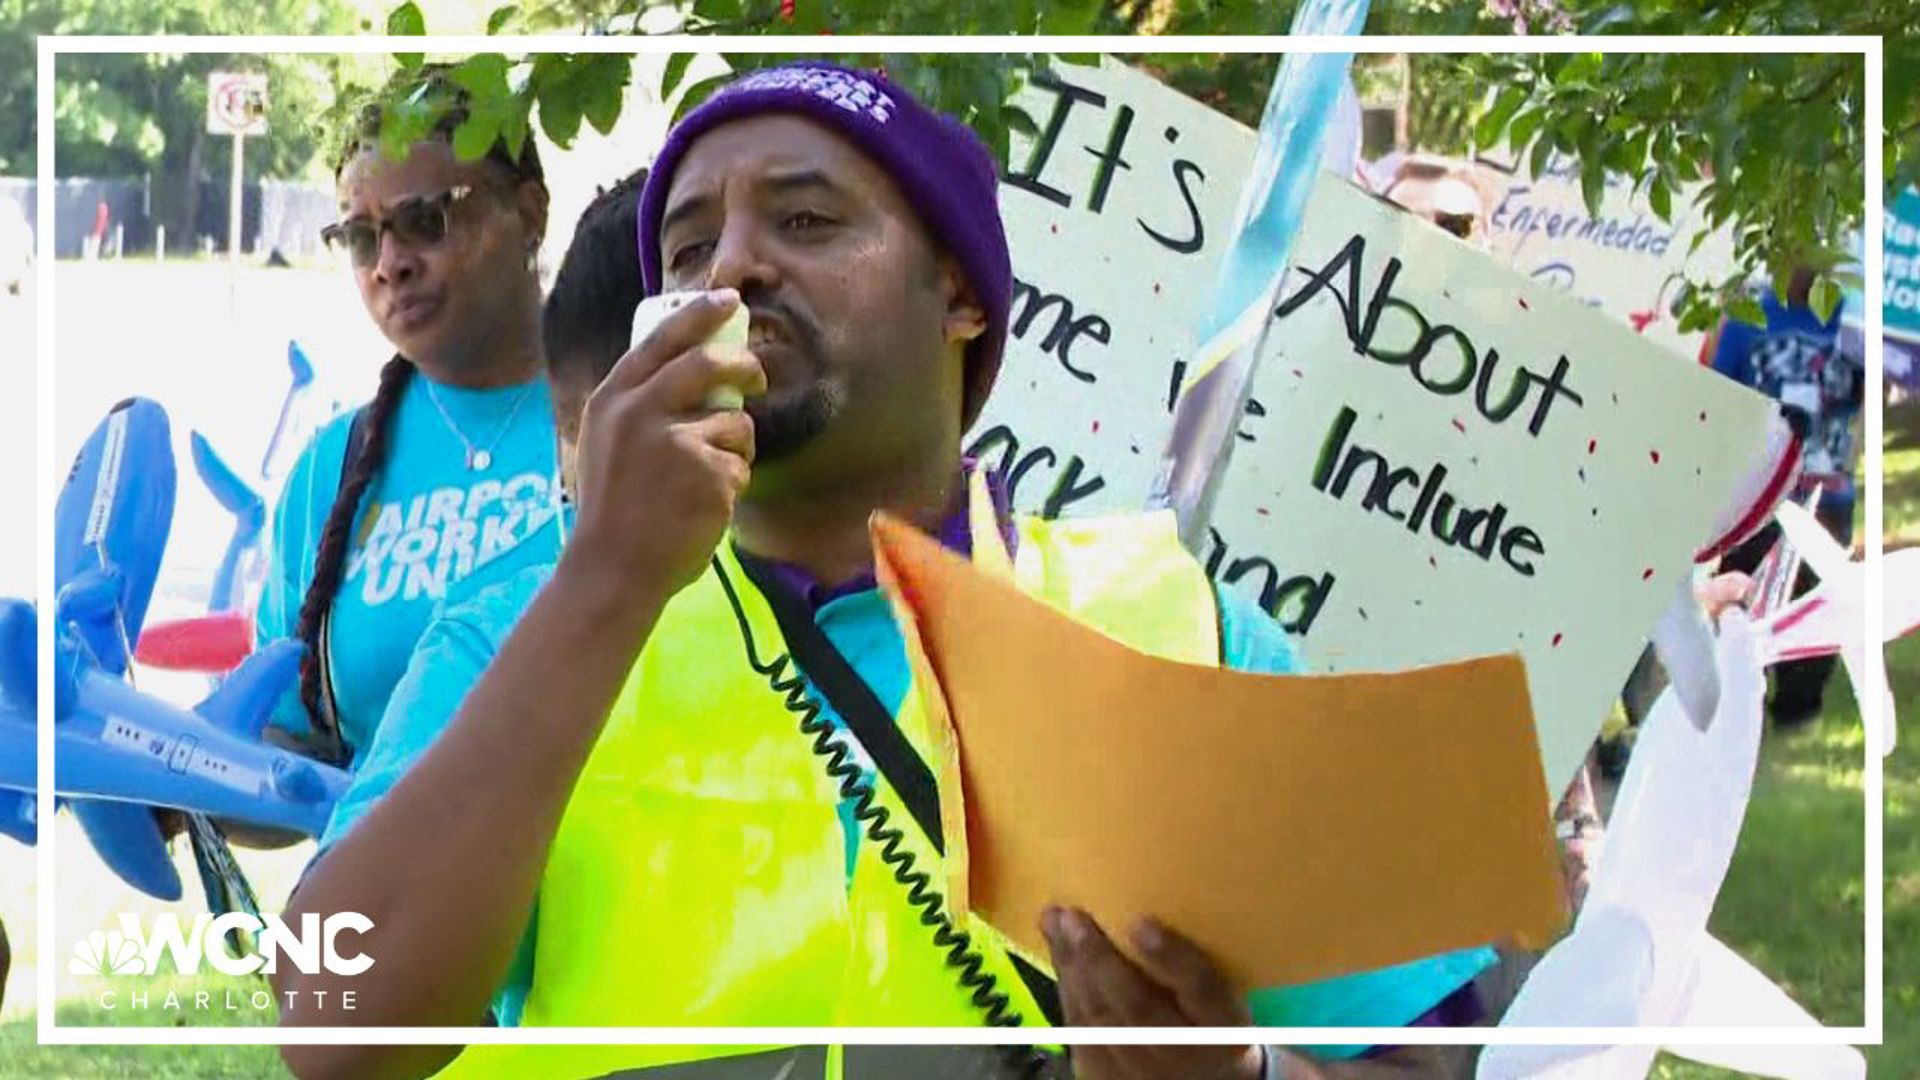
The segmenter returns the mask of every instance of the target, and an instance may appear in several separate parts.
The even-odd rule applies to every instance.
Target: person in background
[[[97,260],[105,249],[105,241],[111,219],[110,209],[105,198],[97,200],[93,228],[83,240],[83,257],[88,260]]]
[[[1856,427],[1864,399],[1863,360],[1840,347],[1841,307],[1822,320],[1809,303],[1815,272],[1804,265],[1793,272],[1784,298],[1768,285],[1758,288],[1764,326],[1725,317],[1703,352],[1713,369],[1780,402],[1803,443],[1803,478],[1791,497],[1804,502],[1819,487],[1816,518],[1845,546],[1852,543],[1855,499]],[[1838,658],[1830,656],[1784,662],[1774,667],[1767,713],[1776,729],[1799,729],[1820,715],[1825,687]],[[1751,574],[1780,537],[1778,523],[1770,523],[1722,559],[1721,570]],[[1816,578],[1804,565],[1795,583],[1795,596],[1811,588]]]
[[[526,566],[502,581],[475,589],[470,579],[450,587],[447,599],[419,640],[354,775],[317,844],[316,863],[390,790],[454,717],[465,696],[479,680],[525,608],[553,573],[552,561]],[[587,399],[627,348],[634,310],[644,295],[634,239],[637,233],[637,203],[647,174],[644,168],[600,193],[583,212],[544,306],[542,332],[564,490]],[[493,1019],[504,1027],[518,1024],[530,977],[533,942],[531,923],[512,970],[491,1005]],[[564,504],[562,526],[573,507]]]
[[[332,764],[352,766],[371,742],[390,695],[435,607],[455,582],[501,580],[525,566],[551,562],[557,555],[554,430],[542,356],[537,252],[546,226],[548,194],[531,139],[516,156],[500,140],[479,161],[458,160],[449,138],[466,114],[463,93],[443,78],[433,84],[446,109],[434,130],[400,162],[384,158],[377,147],[381,110],[370,105],[350,135],[336,171],[342,219],[322,233],[330,247],[347,255],[365,308],[397,352],[384,366],[372,401],[322,427],[292,466],[279,499],[256,626],[259,643],[293,635],[309,646],[296,693],[280,705],[270,730]]]
[[[1403,160],[1381,193],[1381,197],[1429,221],[1444,231],[1476,247],[1484,247],[1487,241],[1485,225],[1486,208],[1481,193],[1473,183],[1471,171],[1446,159],[1417,154]]]

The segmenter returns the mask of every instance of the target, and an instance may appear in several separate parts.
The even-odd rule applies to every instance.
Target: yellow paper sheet
[[[1244,988],[1298,984],[1504,939],[1543,946],[1566,920],[1556,852],[1522,660],[1511,654],[1392,674],[1264,677],[1172,662],[1140,654],[991,578],[905,524],[877,517],[873,529],[881,582],[896,605],[934,736],[948,852],[967,876],[962,901],[1037,958],[1048,956],[1038,921],[1046,904],[1070,904],[1089,911],[1126,950],[1125,930],[1149,914],[1197,942]]]

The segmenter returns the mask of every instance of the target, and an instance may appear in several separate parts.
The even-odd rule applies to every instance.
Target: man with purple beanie
[[[912,522],[958,553],[1007,551],[1021,589],[1137,648],[1173,658],[1274,674],[1298,667],[1284,633],[1258,609],[1217,592],[1160,515],[1049,523],[1011,513],[1001,480],[978,471],[959,449],[1003,362],[1012,279],[993,160],[975,135],[874,73],[811,61],[750,73],[724,88],[670,131],[639,202],[638,255],[647,292],[701,292],[622,358],[588,402],[579,440],[577,526],[553,572],[437,741],[310,873],[290,913],[358,911],[374,923],[359,947],[377,963],[359,976],[283,979],[281,991],[355,990],[354,1011],[301,1003],[283,1023],[473,1024],[508,979],[526,980],[521,1024],[710,1026],[1400,1025],[1475,1021],[1471,980],[1492,958],[1479,948],[1316,984],[1244,991],[1198,948],[1158,922],[1106,929],[1072,907],[1045,913],[1046,955],[1031,955],[975,914],[955,916],[944,901],[938,788],[900,632],[875,584],[867,522],[879,510]],[[1245,1046],[1077,1047],[1068,1055],[987,1047],[566,1047],[314,1048],[301,1072],[683,1077],[1061,1076],[1182,1080],[1466,1075],[1463,1049],[1324,1047],[1309,1053]],[[751,315],[746,348],[708,343],[738,306]],[[743,409],[712,407],[726,387],[745,395]],[[513,963],[524,937],[533,962]]]

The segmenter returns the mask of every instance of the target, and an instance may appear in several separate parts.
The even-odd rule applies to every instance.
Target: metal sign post
[[[233,136],[231,160],[229,229],[229,264],[237,266],[242,244],[241,239],[243,196],[243,168],[245,133],[236,131]]]

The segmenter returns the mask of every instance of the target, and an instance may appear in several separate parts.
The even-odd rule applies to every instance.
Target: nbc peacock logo
[[[84,939],[75,943],[67,968],[72,974],[88,976],[143,975],[149,972],[139,944],[118,930],[105,931],[95,930]]]

